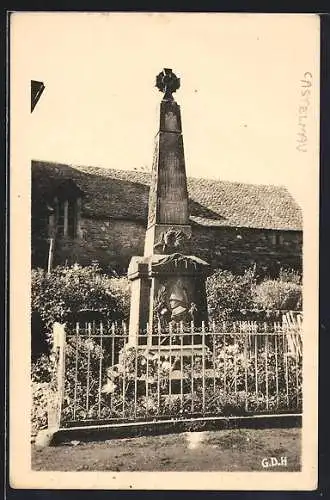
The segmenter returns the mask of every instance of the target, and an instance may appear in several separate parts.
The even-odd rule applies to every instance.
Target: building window
[[[58,204],[57,230],[57,235],[67,237],[74,239],[78,236],[78,202],[76,199],[70,200],[60,200]]]
[[[57,229],[57,234],[60,236],[64,236],[65,216],[65,201],[60,201],[58,207]]]
[[[71,238],[76,238],[77,236],[77,203],[75,199],[73,203],[73,201],[69,201],[68,204],[68,222],[67,220],[68,236]]]
[[[271,235],[272,242],[274,246],[278,246],[283,245],[284,241],[283,235],[279,232],[276,232]]]

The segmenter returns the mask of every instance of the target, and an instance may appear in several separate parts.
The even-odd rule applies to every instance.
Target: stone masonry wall
[[[65,239],[57,240],[55,252],[55,264],[68,262],[70,264],[77,262],[83,265],[91,264],[93,260],[97,260],[104,269],[114,268],[121,274],[126,272],[130,259],[134,255],[143,255],[145,230],[144,223],[134,222],[126,220],[98,220],[85,218],[81,220],[81,227],[82,233],[81,238],[75,240]]]
[[[281,266],[301,270],[302,264],[302,233],[294,231],[280,231],[240,228],[216,228],[193,225],[192,242],[192,253],[206,260],[214,267],[220,267],[230,269],[235,272],[241,272],[248,267],[257,264],[258,272],[268,274],[277,274]],[[82,238],[73,241],[68,239],[57,240],[54,264],[80,262],[83,266],[88,264],[97,259],[104,269],[114,268],[119,272],[125,274],[132,255],[143,255],[144,240],[146,228],[143,221],[82,219],[81,223],[82,233]]]
[[[302,233],[294,231],[277,231],[256,229],[238,228],[206,228],[199,226],[193,226],[192,247],[192,252],[202,258],[206,260],[214,267],[219,267],[240,273],[250,266],[257,265],[258,274],[263,275],[269,274],[277,276],[280,268],[292,268],[301,271],[302,267]]]

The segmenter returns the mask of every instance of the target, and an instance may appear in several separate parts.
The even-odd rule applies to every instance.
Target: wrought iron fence
[[[59,347],[60,370],[59,381],[59,417],[61,425],[76,423],[100,422],[153,421],[169,419],[268,413],[297,413],[301,411],[302,399],[302,356],[301,323],[289,321],[279,323],[238,322],[198,327],[182,325],[142,332],[133,342],[129,339],[125,324],[94,322],[67,327]]]

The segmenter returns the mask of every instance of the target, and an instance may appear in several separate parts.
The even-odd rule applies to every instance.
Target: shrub
[[[37,435],[38,431],[47,427],[48,417],[48,409],[49,395],[50,397],[49,383],[34,382],[32,385],[32,396],[31,419],[31,436],[34,437]]]
[[[288,310],[301,310],[302,306],[302,286],[294,282],[284,281],[280,279],[278,280],[266,280],[254,287],[253,292],[253,301],[256,307],[263,309]]]
[[[53,391],[54,375],[54,370],[55,366],[53,357],[44,354],[35,362],[31,365],[31,383],[32,395],[31,418],[31,434],[33,438],[38,432],[40,430],[47,427],[48,415],[48,405]]]
[[[216,270],[207,280],[206,286],[207,290],[208,307],[209,317],[211,321],[219,321],[231,319],[236,319],[232,316],[234,310],[247,309],[252,308],[252,288],[255,284],[256,278],[254,269],[249,269],[242,275],[236,275],[227,270]]]
[[[283,282],[287,282],[294,283],[298,285],[302,285],[302,277],[300,273],[292,269],[281,269],[279,275],[279,280]]]
[[[49,356],[43,353],[36,361],[32,363],[31,368],[31,381],[37,383],[49,383],[52,381],[54,372],[54,360],[53,355]]]
[[[52,325],[55,321],[64,322],[77,317],[81,311],[96,311],[113,320],[127,320],[129,312],[129,284],[125,278],[115,278],[103,273],[97,265],[83,267],[76,264],[71,267],[57,266],[49,273],[42,269],[32,270],[31,297],[32,314],[37,315],[44,325],[44,333],[49,340],[51,333]]]
[[[244,320],[244,319],[265,321],[267,317],[265,315],[267,311],[273,311],[274,320],[279,317],[274,313],[281,310],[301,310],[302,306],[302,283],[301,276],[298,272],[288,269],[281,269],[277,279],[265,279],[259,283],[254,269],[249,269],[242,275],[238,275],[226,270],[218,270],[209,277],[207,281],[207,292],[209,319],[216,322],[227,320]]]
[[[129,319],[130,307],[130,283],[126,277],[113,277],[109,279],[109,285],[116,299],[116,307],[117,311],[115,316],[121,320],[127,321]]]

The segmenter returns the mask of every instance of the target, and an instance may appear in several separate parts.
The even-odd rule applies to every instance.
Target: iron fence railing
[[[106,422],[153,421],[169,419],[268,413],[300,413],[302,403],[302,355],[301,322],[290,319],[281,323],[231,322],[197,328],[194,324],[170,326],[164,330],[159,327],[152,331],[144,331],[133,341],[129,339],[125,324],[93,322],[66,327],[61,341],[57,343],[59,349],[60,371],[58,375],[59,421],[62,426],[80,422]]]

